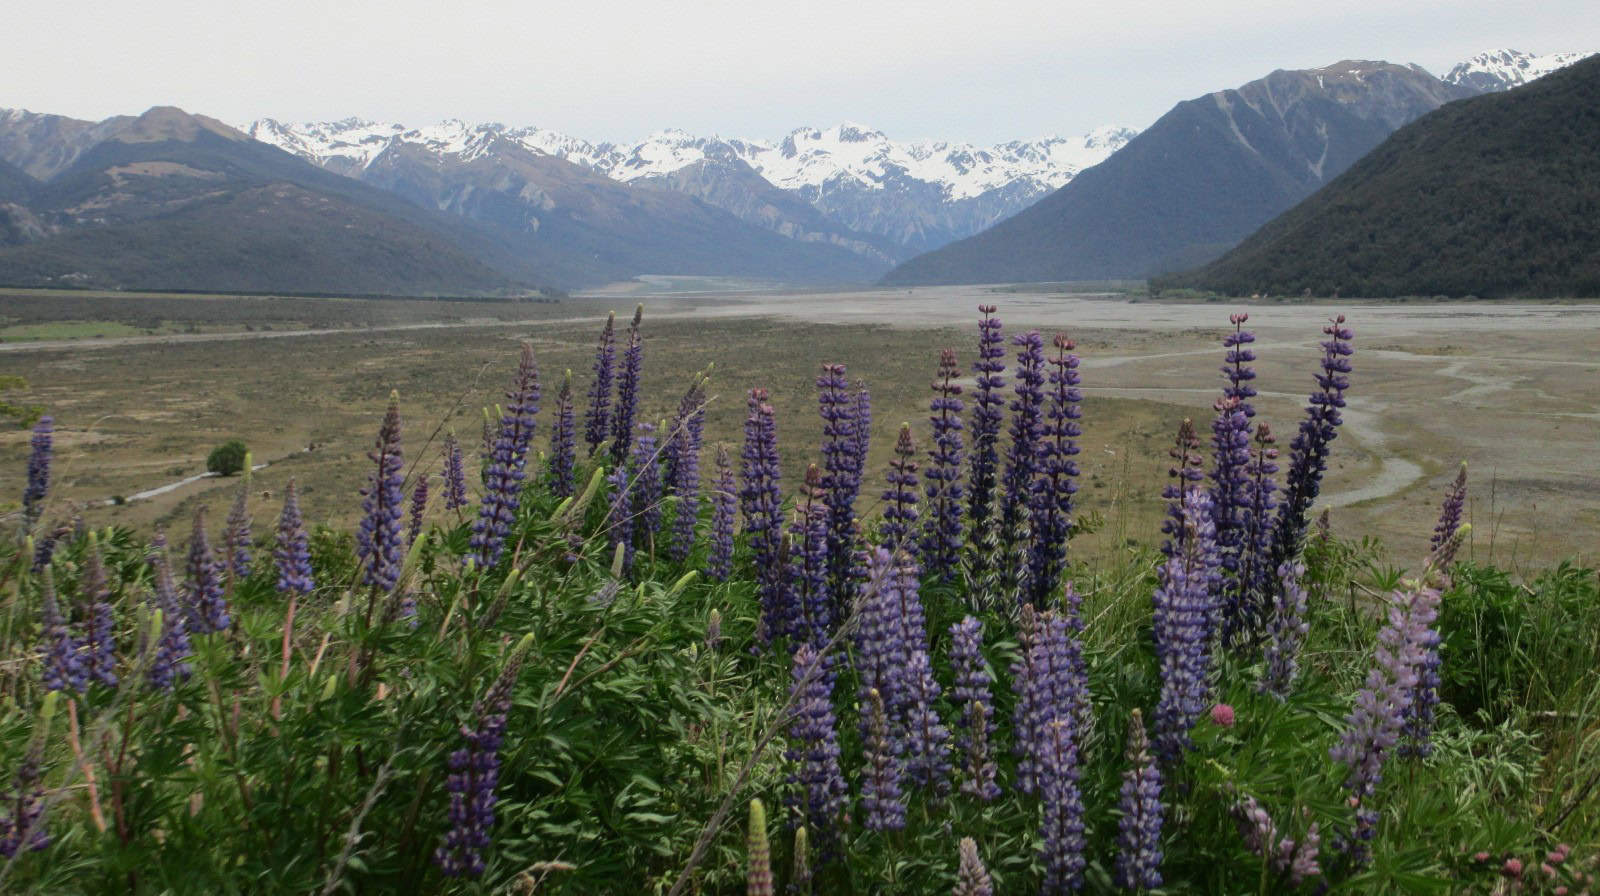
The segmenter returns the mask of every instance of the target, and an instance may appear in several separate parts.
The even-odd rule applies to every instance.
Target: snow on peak
[[[1589,53],[1576,52],[1536,55],[1512,49],[1498,49],[1486,51],[1456,65],[1441,79],[1448,83],[1472,87],[1485,92],[1509,89],[1529,82],[1588,57]]]
[[[852,184],[871,190],[907,178],[932,184],[951,200],[970,198],[1023,180],[1031,193],[1057,189],[1083,169],[1103,160],[1137,134],[1130,128],[1106,126],[1076,137],[1048,137],[988,146],[942,141],[895,142],[878,129],[848,121],[825,128],[800,127],[776,142],[699,136],[670,127],[630,145],[595,143],[534,127],[509,128],[497,123],[470,124],[453,119],[420,128],[351,118],[335,122],[284,123],[263,118],[242,129],[250,135],[322,166],[350,172],[364,168],[395,141],[421,146],[433,153],[469,161],[490,150],[494,140],[505,139],[533,153],[558,157],[596,170],[622,182],[668,174],[703,160],[744,161],[775,186],[789,190],[821,189],[826,185]]]

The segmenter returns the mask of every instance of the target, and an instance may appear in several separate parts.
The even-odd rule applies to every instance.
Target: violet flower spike
[[[292,477],[286,486],[284,503],[277,527],[274,561],[278,576],[276,586],[279,593],[289,596],[310,594],[315,587],[309,551],[309,539],[305,529],[299,505],[297,483]]]
[[[368,456],[375,466],[363,491],[363,515],[357,531],[357,552],[362,584],[387,592],[396,586],[403,558],[401,524],[404,503],[403,488],[403,461],[401,445],[401,424],[397,393],[391,392],[390,401],[373,450]]]
[[[1446,573],[1453,564],[1459,543],[1457,535],[1461,528],[1467,495],[1467,467],[1463,461],[1442,504],[1439,518],[1430,541],[1430,566]]]
[[[585,439],[588,449],[588,455],[592,457],[601,444],[609,437],[611,430],[611,414],[612,386],[615,373],[615,312],[610,312],[598,342],[593,369],[594,376],[589,395],[589,406],[585,416]]]
[[[23,507],[22,524],[23,533],[28,534],[43,512],[43,503],[48,493],[50,483],[53,446],[53,417],[46,415],[39,418],[32,430],[30,458],[27,469],[27,477],[22,500]]]
[[[252,520],[248,508],[248,492],[250,485],[250,457],[247,453],[245,465],[235,498],[225,522],[224,533],[224,562],[230,587],[249,576],[251,569]]]
[[[187,616],[179,600],[167,553],[167,543],[164,535],[158,533],[151,543],[148,559],[152,574],[151,601],[152,609],[162,613],[162,630],[154,647],[146,677],[147,684],[154,690],[170,691],[176,681],[188,678],[191,673],[189,658],[193,655],[188,633]],[[146,645],[145,650],[153,649]]]
[[[965,531],[963,517],[966,491],[961,469],[964,459],[962,387],[954,381],[960,374],[954,350],[946,349],[941,352],[938,376],[932,386],[935,396],[930,403],[933,444],[923,475],[926,512],[924,520],[920,558],[924,574],[931,579],[950,577],[956,570]]]
[[[973,408],[970,478],[968,493],[970,525],[968,535],[971,549],[967,553],[971,575],[974,580],[982,578],[989,570],[993,551],[997,543],[990,519],[993,515],[997,480],[999,438],[1004,418],[1005,399],[1001,392],[1005,385],[1005,352],[1001,321],[994,317],[996,305],[978,305],[980,311],[978,357],[973,366],[976,379]]]
[[[779,482],[779,457],[774,412],[765,389],[751,389],[748,400],[749,412],[744,429],[745,438],[741,454],[741,479],[740,502],[744,530],[747,534],[757,581],[762,614],[758,637],[762,644],[789,633],[795,620],[791,618],[780,557],[782,537],[782,498]]]
[[[1018,350],[1014,399],[1011,403],[1010,444],[1007,451],[998,512],[999,547],[1003,558],[995,572],[994,583],[998,592],[1019,600],[1028,593],[1033,572],[1028,557],[1032,544],[1029,508],[1035,478],[1039,469],[1040,443],[1044,430],[1044,386],[1046,378],[1042,338],[1037,330],[1012,338]]]
[[[468,503],[463,455],[460,444],[453,431],[446,435],[444,446],[444,505],[447,510],[456,510],[466,507]]]
[[[1036,460],[1038,475],[1032,485],[1030,497],[1031,536],[1029,550],[1026,602],[1041,606],[1047,605],[1059,587],[1067,553],[1067,541],[1071,533],[1074,499],[1079,471],[1075,457],[1080,451],[1076,438],[1081,434],[1079,358],[1072,352],[1076,343],[1060,334],[1052,340],[1057,353],[1049,359],[1048,395]]]
[[[13,859],[22,851],[42,851],[49,846],[50,840],[44,817],[45,804],[41,770],[43,747],[42,739],[37,739],[28,748],[7,791],[3,796],[5,813],[0,819],[0,858]]]
[[[1124,772],[1120,791],[1118,849],[1115,865],[1117,886],[1130,890],[1159,888],[1163,881],[1159,870],[1162,859],[1161,837],[1164,809],[1162,802],[1162,777],[1149,750],[1149,744],[1140,710],[1134,708],[1130,722],[1126,754],[1127,767]]]
[[[858,405],[855,396],[850,393],[845,367],[838,364],[823,364],[816,382],[819,393],[819,412],[823,422],[823,487],[830,512],[828,551],[829,580],[835,595],[840,599],[839,616],[845,615],[849,607],[843,603],[848,594],[848,570],[853,549],[852,526],[855,520],[854,503],[860,488],[862,461],[856,456],[861,444],[856,433]]]
[[[864,827],[873,831],[902,830],[906,823],[906,799],[901,783],[904,765],[889,730],[889,723],[881,694],[875,688],[868,691],[866,703],[860,708],[866,732],[863,742],[864,767],[861,800]]]
[[[640,423],[631,447],[630,472],[633,476],[632,489],[633,513],[636,519],[635,530],[635,543],[637,547],[651,548],[663,516],[663,479],[658,436],[659,428],[656,424]]]
[[[198,634],[206,634],[226,630],[231,624],[227,601],[224,597],[220,566],[214,557],[205,529],[204,519],[205,507],[199,507],[195,515],[186,568],[188,579],[185,587],[186,597],[187,629]]]
[[[41,682],[47,691],[71,690],[81,693],[86,690],[88,678],[80,651],[80,645],[60,609],[50,568],[46,567],[40,574],[41,601],[42,669]]]
[[[611,450],[613,463],[620,466],[629,456],[638,407],[638,392],[642,374],[642,363],[643,351],[641,327],[643,305],[639,304],[636,308],[628,333],[621,364],[617,377],[617,397],[611,428],[612,446]]]
[[[1169,559],[1183,551],[1183,498],[1192,485],[1201,481],[1204,475],[1201,469],[1203,458],[1199,452],[1200,440],[1195,431],[1192,420],[1185,418],[1180,424],[1174,446],[1168,452],[1174,463],[1168,470],[1169,481],[1162,491],[1162,497],[1168,500],[1167,514],[1162,526],[1162,532],[1168,537],[1164,540],[1161,550]]]
[[[407,545],[413,545],[422,532],[429,495],[428,476],[423,476],[418,479],[411,498],[409,521],[407,533]]]
[[[804,485],[798,497],[794,520],[791,524],[788,578],[789,598],[799,610],[799,629],[789,633],[795,641],[809,643],[820,651],[830,638],[834,627],[833,609],[834,605],[828,576],[827,561],[829,511],[821,484],[823,476],[814,463],[807,470]]]
[[[501,556],[520,507],[528,454],[533,438],[541,395],[537,366],[531,345],[523,342],[519,363],[512,387],[506,394],[508,401],[500,419],[496,437],[484,472],[485,492],[480,503],[478,519],[474,522],[470,545],[480,569],[494,566]]]
[[[451,826],[433,857],[446,877],[480,876],[486,868],[481,852],[491,845],[490,832],[495,822],[496,792],[500,767],[499,753],[511,704],[512,692],[522,660],[521,653],[515,653],[487,692],[473,707],[474,727],[462,726],[460,732],[466,744],[449,755],[446,789],[450,794],[449,819]]]
[[[1071,722],[1062,718],[1049,722],[1043,733],[1040,779],[1040,791],[1044,805],[1041,856],[1045,869],[1041,894],[1063,894],[1081,889],[1086,865],[1084,810],[1079,784],[1080,776],[1078,749],[1071,732]]]
[[[824,856],[831,853],[831,844],[837,840],[844,817],[848,792],[841,772],[836,719],[832,706],[830,676],[825,673],[823,658],[808,644],[801,644],[793,656],[791,699],[793,707],[788,733],[793,745],[784,755],[796,768],[789,778],[795,794],[790,799],[802,816],[807,827],[824,846]]]
[[[993,896],[994,891],[991,877],[981,861],[975,841],[970,837],[963,837],[958,844],[959,855],[958,880],[952,896]]]
[[[715,459],[716,477],[711,497],[712,513],[706,569],[707,578],[718,582],[725,581],[731,573],[734,542],[734,528],[737,505],[737,495],[733,468],[726,446],[718,444]]]
[[[576,437],[571,371],[567,370],[558,394],[551,434],[548,468],[549,487],[552,495],[559,498],[571,497],[575,491]]]
[[[116,663],[115,620],[111,602],[111,593],[100,547],[91,532],[81,587],[84,598],[89,604],[85,633],[82,645],[85,649],[85,668],[89,681],[115,689],[118,684],[118,677],[115,672]]]
[[[668,555],[673,562],[681,564],[687,560],[694,547],[700,503],[700,455],[702,448],[706,400],[704,375],[699,375],[681,400],[669,437],[667,456],[666,485],[677,500]]]
[[[909,424],[902,424],[896,443],[895,454],[886,477],[888,485],[881,498],[885,506],[880,533],[883,542],[895,550],[903,550],[915,556],[917,546],[912,536],[919,516],[917,504],[918,465],[915,459],[916,451]]]
[[[1214,618],[1210,582],[1217,565],[1209,494],[1197,487],[1186,490],[1182,502],[1181,553],[1169,558],[1160,571],[1158,586],[1153,596],[1156,650],[1160,668],[1161,688],[1154,716],[1156,754],[1166,763],[1176,763],[1192,743],[1189,733],[1209,703],[1210,648]]]
[[[1344,315],[1337,315],[1322,331],[1329,338],[1321,344],[1324,351],[1320,372],[1315,376],[1320,390],[1311,395],[1298,433],[1292,443],[1290,460],[1283,487],[1283,495],[1274,524],[1271,558],[1273,568],[1299,553],[1309,521],[1310,510],[1319,493],[1322,475],[1326,470],[1331,445],[1342,422],[1340,411],[1347,404],[1343,394],[1348,389],[1351,366],[1353,331],[1344,325]]]
[[[909,702],[905,663],[906,639],[902,597],[899,592],[901,580],[892,556],[885,547],[868,548],[867,567],[867,585],[862,591],[856,624],[852,631],[856,648],[852,658],[859,683],[858,699],[864,705],[868,704],[868,691],[878,691],[887,708],[900,710]],[[863,715],[861,732],[863,740],[868,737],[867,720]]]
[[[994,730],[992,692],[994,679],[981,652],[982,623],[970,614],[950,627],[950,663],[954,676],[951,698],[961,708],[954,747],[964,756],[962,792],[987,802],[999,797],[1000,790],[995,780],[995,765],[989,757],[988,742]]]
[[[1264,653],[1265,667],[1257,690],[1285,701],[1289,695],[1298,670],[1298,652],[1309,630],[1309,625],[1305,618],[1307,607],[1307,595],[1302,583],[1305,572],[1304,564],[1297,562],[1283,564],[1279,569],[1279,582],[1269,623],[1269,638]]]

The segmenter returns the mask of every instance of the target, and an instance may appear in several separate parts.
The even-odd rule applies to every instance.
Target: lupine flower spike
[[[46,567],[40,574],[42,630],[42,683],[47,691],[69,690],[83,692],[87,686],[87,677],[77,640],[60,609],[50,568]]]
[[[1209,704],[1210,649],[1213,619],[1210,583],[1217,565],[1208,493],[1198,488],[1190,488],[1183,494],[1181,531],[1175,540],[1181,549],[1163,565],[1154,597],[1154,634],[1161,675],[1161,688],[1154,718],[1156,754],[1166,763],[1176,763],[1191,743],[1189,732]]]
[[[617,376],[617,396],[614,416],[611,428],[613,463],[619,466],[628,458],[635,426],[638,403],[638,391],[642,374],[643,345],[640,328],[643,308],[641,303],[636,309],[628,334],[620,369]]]
[[[615,369],[615,312],[610,312],[597,345],[593,369],[594,377],[589,395],[589,406],[585,418],[585,439],[590,457],[610,435],[612,390]]]
[[[401,522],[404,510],[401,426],[397,393],[391,392],[390,401],[373,450],[368,456],[375,466],[363,491],[363,515],[357,533],[357,550],[362,584],[386,592],[394,588],[397,582],[403,557]]]
[[[917,545],[912,537],[918,517],[917,501],[918,465],[915,459],[916,451],[909,424],[902,424],[896,444],[895,455],[886,478],[889,484],[882,497],[885,506],[880,534],[883,543],[894,548],[915,555]]]
[[[794,836],[793,857],[788,893],[792,896],[811,896],[812,892],[813,873],[811,868],[809,838],[806,827],[802,825],[796,828]]]
[[[434,859],[446,876],[480,876],[486,868],[481,852],[490,845],[490,831],[495,821],[496,790],[500,765],[498,754],[511,704],[512,692],[528,642],[526,638],[512,653],[505,666],[484,696],[473,707],[474,727],[462,726],[460,732],[466,744],[448,756],[449,775],[445,784],[450,796],[449,820],[451,825]]]
[[[996,310],[994,305],[980,305],[978,357],[973,366],[976,379],[973,408],[970,474],[968,494],[970,526],[968,536],[972,547],[968,552],[970,574],[974,580],[981,579],[991,566],[993,552],[997,544],[996,533],[990,521],[994,511],[999,438],[1004,418],[1005,399],[1001,391],[1004,387],[1005,352],[1001,321],[993,316]],[[993,600],[991,595],[978,595],[981,601]]]
[[[225,523],[224,534],[224,563],[230,588],[249,575],[251,562],[252,522],[248,507],[248,497],[251,481],[252,456],[247,452],[235,498]]]
[[[152,609],[162,614],[162,629],[152,654],[146,677],[148,685],[155,690],[170,690],[175,681],[185,679],[192,673],[188,660],[192,653],[188,632],[188,617],[179,601],[167,553],[167,543],[164,535],[158,533],[151,543],[148,559],[152,574],[151,603]]]
[[[101,551],[95,536],[90,532],[86,564],[81,584],[84,598],[89,604],[83,645],[86,651],[86,671],[90,681],[113,689],[118,685],[118,677],[115,672],[116,661],[115,622],[111,601],[111,593]]]
[[[1258,690],[1283,700],[1287,699],[1298,671],[1298,652],[1309,630],[1309,625],[1305,618],[1307,606],[1307,595],[1302,583],[1306,568],[1301,562],[1284,563],[1279,570],[1279,582],[1270,618],[1269,638],[1265,651],[1265,669]]]
[[[950,663],[955,677],[951,697],[961,709],[960,724],[954,745],[964,756],[962,792],[987,802],[999,797],[1000,791],[995,779],[997,769],[989,754],[988,743],[992,730],[993,709],[991,689],[994,679],[981,653],[982,623],[970,615],[950,627]]]
[[[536,361],[530,344],[523,342],[518,368],[511,388],[506,394],[508,402],[501,416],[496,437],[484,474],[485,491],[469,542],[480,568],[487,568],[498,562],[520,507],[528,454],[534,433],[541,395]]]
[[[562,498],[571,496],[575,488],[576,433],[572,389],[572,373],[567,369],[558,395],[551,435],[548,468],[549,488],[553,496]]]
[[[1162,551],[1169,558],[1182,552],[1183,522],[1183,500],[1186,493],[1193,485],[1201,481],[1204,475],[1201,469],[1203,458],[1199,451],[1201,442],[1195,432],[1192,420],[1185,418],[1179,426],[1175,445],[1168,452],[1174,463],[1168,470],[1169,481],[1161,494],[1168,502],[1167,515],[1162,525],[1162,531],[1167,537],[1162,544]]]
[[[1285,476],[1282,499],[1274,523],[1271,559],[1273,569],[1299,552],[1308,523],[1311,507],[1319,493],[1322,475],[1326,470],[1330,447],[1342,422],[1341,410],[1347,404],[1343,394],[1348,389],[1354,331],[1344,325],[1345,317],[1340,314],[1322,329],[1328,340],[1321,343],[1324,352],[1320,370],[1316,375],[1319,390],[1311,395],[1299,431],[1291,445],[1290,461]]]
[[[1086,844],[1085,840],[1084,807],[1081,796],[1078,748],[1072,736],[1070,720],[1059,718],[1046,725],[1043,740],[1044,747],[1040,772],[1040,791],[1044,806],[1041,857],[1046,871],[1041,891],[1048,896],[1076,891],[1082,887]]]
[[[716,454],[716,477],[712,497],[712,515],[706,571],[707,577],[713,581],[725,581],[731,572],[734,537],[735,514],[738,500],[732,464],[726,446],[719,443]]]
[[[1232,810],[1246,846],[1249,850],[1265,859],[1268,868],[1275,874],[1285,878],[1290,887],[1299,887],[1307,878],[1322,874],[1318,859],[1320,848],[1320,834],[1318,824],[1313,821],[1299,843],[1287,836],[1280,838],[1277,826],[1267,812],[1254,797],[1246,795],[1235,804]]]
[[[672,562],[683,563],[693,550],[700,505],[700,455],[702,447],[706,400],[706,377],[699,375],[681,401],[668,438],[666,485],[677,501],[668,554]]]
[[[830,511],[828,546],[829,583],[840,605],[838,609],[841,617],[848,611],[848,573],[853,545],[854,504],[861,485],[862,459],[856,456],[861,444],[856,435],[858,403],[850,391],[844,365],[824,364],[816,381],[819,392],[819,412],[823,422],[823,476],[821,484],[826,493],[826,504]]]
[[[284,503],[277,529],[274,562],[278,575],[276,587],[280,593],[289,596],[309,594],[315,588],[309,552],[309,542],[299,506],[297,482],[292,477],[286,486]]]
[[[415,544],[422,531],[429,495],[429,484],[427,476],[421,476],[418,480],[411,496],[409,520],[407,534],[407,545]]]
[[[1118,852],[1115,865],[1117,885],[1128,890],[1146,890],[1161,887],[1162,879],[1159,869],[1162,860],[1161,837],[1163,815],[1161,775],[1149,750],[1149,744],[1140,710],[1134,708],[1130,722],[1126,756],[1127,766],[1123,774],[1119,808],[1121,815],[1119,821]]]
[[[821,471],[813,464],[808,468],[804,485],[797,499],[795,518],[790,527],[789,569],[788,574],[789,599],[798,612],[798,629],[789,633],[796,642],[805,641],[820,650],[832,635],[834,602],[831,595],[827,564],[829,508],[826,504]]]
[[[994,891],[991,878],[981,860],[976,843],[972,837],[963,837],[959,842],[958,848],[959,852],[958,882],[951,896],[993,896]]]
[[[964,534],[963,514],[966,490],[960,468],[964,460],[962,387],[954,381],[961,375],[954,350],[942,350],[937,378],[932,387],[936,395],[930,404],[933,445],[923,474],[926,502],[920,558],[924,574],[931,579],[949,576],[955,571]]]
[[[794,792],[791,799],[809,829],[824,846],[825,856],[833,851],[826,845],[836,841],[844,814],[847,791],[841,769],[836,720],[832,706],[830,676],[826,674],[822,657],[808,644],[801,644],[793,656],[791,699],[793,706],[789,735],[794,745],[785,754],[796,767],[790,778]]]
[[[1453,563],[1459,543],[1457,535],[1461,528],[1467,493],[1467,467],[1463,461],[1441,507],[1441,513],[1430,542],[1431,566],[1442,572],[1447,572]]]
[[[902,830],[906,823],[905,795],[901,784],[904,767],[889,730],[889,723],[882,698],[877,688],[867,691],[867,701],[860,709],[865,724],[866,734],[863,743],[864,766],[861,799],[862,823],[870,831]]]
[[[782,498],[779,482],[779,459],[774,413],[767,390],[756,388],[750,391],[748,400],[749,414],[745,422],[741,464],[740,504],[744,530],[747,534],[757,581],[762,615],[758,636],[763,643],[788,633],[791,625],[785,596],[786,586],[780,557],[782,537]]]
[[[30,531],[43,512],[43,503],[49,489],[53,446],[53,418],[47,415],[40,418],[33,428],[31,440],[31,451],[27,472],[27,478],[23,496],[23,534]]]
[[[1032,544],[1031,522],[1029,512],[1040,455],[1040,441],[1044,431],[1044,385],[1046,379],[1042,337],[1037,331],[1012,338],[1017,350],[1015,397],[1011,403],[1010,442],[1007,452],[998,512],[998,538],[1002,557],[993,580],[995,591],[1023,602],[1032,571],[1029,560]]]
[[[774,890],[766,814],[762,800],[755,799],[750,802],[747,842],[747,857],[746,890],[747,896],[773,896]]]
[[[50,838],[45,823],[45,793],[42,781],[43,748],[58,697],[54,692],[46,696],[37,729],[3,798],[4,814],[0,816],[0,858],[14,859],[19,852],[44,850],[50,845]]]
[[[1079,451],[1077,438],[1081,433],[1080,420],[1079,358],[1072,353],[1076,343],[1060,334],[1053,339],[1055,353],[1048,361],[1050,367],[1045,415],[1038,447],[1038,476],[1033,484],[1030,502],[1031,536],[1025,602],[1046,606],[1058,590],[1066,556],[1079,470],[1075,458]]]
[[[453,432],[446,435],[444,446],[444,505],[447,510],[456,510],[466,507],[468,502],[466,488],[464,462],[459,441]]]
[[[188,629],[199,634],[213,633],[227,629],[231,623],[227,602],[224,596],[219,565],[215,559],[205,529],[205,507],[196,509],[187,561],[186,608]]]

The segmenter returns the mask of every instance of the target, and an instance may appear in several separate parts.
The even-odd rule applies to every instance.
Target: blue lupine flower
[[[397,583],[404,554],[401,532],[404,499],[403,492],[403,462],[401,444],[401,425],[397,394],[391,393],[390,401],[372,453],[367,456],[376,464],[363,491],[363,515],[357,531],[358,566],[361,571],[361,583],[385,591],[393,589]]]
[[[278,575],[276,589],[284,595],[308,595],[315,587],[309,552],[309,540],[305,530],[298,500],[297,482],[291,477],[286,487],[284,504],[277,527],[274,561]]]
[[[1126,753],[1127,767],[1124,771],[1120,793],[1118,848],[1115,867],[1117,885],[1128,890],[1154,889],[1162,885],[1162,877],[1159,870],[1162,860],[1161,835],[1163,819],[1162,777],[1149,750],[1149,744],[1140,709],[1134,709],[1130,723]]]
[[[479,568],[492,567],[500,558],[520,506],[528,454],[533,438],[541,395],[537,367],[531,345],[524,342],[513,386],[506,394],[508,402],[502,414],[493,447],[484,472],[485,490],[470,541]]]

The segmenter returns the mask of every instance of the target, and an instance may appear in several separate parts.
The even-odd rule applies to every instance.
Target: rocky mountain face
[[[1471,88],[1442,81],[1418,67],[1350,59],[1318,69],[1274,72],[1261,80],[1182,102],[1114,155],[1024,211],[975,236],[906,262],[884,279],[890,284],[1082,280],[1144,277],[1209,261],[1346,169],[1397,128],[1450,101],[1474,94]]]
[[[682,193],[734,214],[748,223],[800,241],[834,246],[880,263],[890,263],[979,230],[1019,210],[1112,153],[1134,135],[1128,128],[1104,128],[1083,137],[1017,141],[987,148],[948,142],[899,143],[875,130],[847,123],[827,129],[803,128],[773,142],[696,136],[677,130],[662,131],[634,144],[595,143],[537,128],[448,121],[421,129],[354,119],[289,125],[265,118],[250,125],[246,132],[337,173],[364,179],[366,168],[391,147],[420,146],[433,153],[445,169],[474,159],[493,146],[512,146],[586,167],[622,184]]]
[[[1514,88],[1577,62],[1591,54],[1583,53],[1560,53],[1540,56],[1512,49],[1499,49],[1481,53],[1454,66],[1442,79],[1449,83],[1466,87],[1478,93],[1496,92]]]

